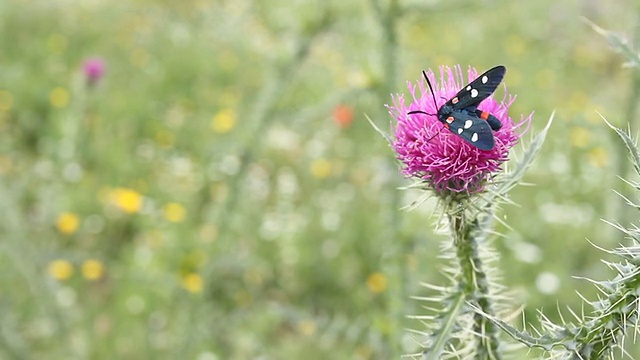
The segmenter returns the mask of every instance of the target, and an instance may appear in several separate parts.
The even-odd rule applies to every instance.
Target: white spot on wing
[[[471,86],[469,84],[466,88],[467,91],[471,90]]]
[[[458,134],[462,134],[463,130],[463,128],[459,128],[458,130]]]
[[[485,74],[485,76],[483,76],[481,80],[483,84],[486,84],[488,82],[488,78]]]
[[[472,120],[468,119],[469,120],[466,120],[464,125],[464,129],[467,129],[471,127],[473,123]]]
[[[476,89],[471,89],[471,97],[474,98],[478,96],[478,90]]]
[[[478,139],[478,135],[477,133],[473,133],[472,138],[471,136],[471,141],[474,142],[476,142]]]

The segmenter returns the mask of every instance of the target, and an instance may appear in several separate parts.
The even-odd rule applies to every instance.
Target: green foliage
[[[484,69],[501,62],[509,68],[505,83],[518,97],[512,112],[546,115],[556,108],[559,119],[525,180],[538,187],[513,189],[510,199],[521,207],[505,206],[496,229],[510,239],[496,242],[507,285],[519,288],[519,300],[532,308],[551,307],[558,302],[576,305],[574,288],[589,296],[590,287],[568,282],[571,275],[589,276],[598,272],[598,254],[582,240],[601,231],[597,219],[610,210],[605,191],[616,178],[609,167],[618,154],[607,151],[610,139],[600,136],[602,124],[593,108],[616,120],[626,97],[620,60],[610,54],[604,41],[585,29],[580,14],[605,27],[630,28],[634,18],[625,3],[592,8],[577,1],[504,2],[322,1],[82,1],[6,0],[0,2],[0,193],[4,211],[0,226],[0,358],[244,359],[249,358],[388,359],[419,350],[403,330],[415,324],[402,315],[419,313],[409,295],[423,296],[418,281],[436,283],[444,280],[434,268],[438,239],[425,224],[434,209],[431,201],[409,214],[397,210],[414,199],[414,191],[398,192],[402,182],[387,145],[364,119],[365,112],[384,131],[390,120],[384,108],[391,92],[404,92],[403,79],[418,79],[423,68],[462,63]],[[89,86],[81,71],[83,60],[96,56],[106,60],[106,74],[96,86]],[[532,286],[545,273],[563,281],[562,287]],[[348,110],[338,117],[339,104]],[[534,119],[537,130],[545,125]]]
[[[617,224],[610,223],[632,242],[628,245],[622,245],[612,250],[600,249],[617,260],[603,262],[616,274],[611,280],[588,280],[594,284],[599,292],[598,299],[593,301],[585,300],[591,310],[583,309],[580,315],[573,312],[574,320],[555,323],[541,313],[542,329],[536,331],[537,335],[517,330],[512,326],[483,311],[478,310],[518,341],[531,348],[536,347],[544,349],[553,358],[580,359],[614,359],[617,351],[623,356],[632,356],[624,349],[624,344],[634,341],[638,331],[638,312],[640,301],[638,290],[640,283],[640,229],[634,225],[627,227]],[[609,126],[619,135],[628,148],[636,173],[640,176],[640,159],[637,144],[627,133],[611,125]],[[636,190],[640,190],[640,183],[634,181],[630,183]],[[635,208],[640,208],[639,204],[630,204]],[[563,348],[562,352],[556,348]]]

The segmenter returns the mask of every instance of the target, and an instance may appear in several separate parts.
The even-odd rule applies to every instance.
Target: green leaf
[[[598,112],[600,116],[610,128],[614,130],[620,137],[623,141],[629,152],[630,153],[634,168],[636,171],[636,173],[640,175],[640,152],[637,146],[636,141],[632,139],[630,135],[626,132],[616,127],[607,121],[603,115]]]
[[[583,21],[589,25],[592,29],[601,35],[606,38],[612,48],[616,51],[623,54],[628,60],[630,66],[636,67],[640,66],[640,55],[634,49],[629,46],[628,41],[612,31],[606,30],[600,27],[586,18],[583,18]]]
[[[369,116],[365,114],[365,116],[373,128],[388,142],[391,147],[393,144],[393,140],[391,136],[385,132],[380,129],[369,117]]]
[[[494,202],[495,198],[506,198],[507,193],[518,184],[534,160],[541,149],[554,118],[556,112],[553,112],[544,128],[540,132],[532,141],[521,159],[516,164],[515,168],[501,177],[496,187],[490,188],[486,195],[481,198],[485,201],[485,206]]]

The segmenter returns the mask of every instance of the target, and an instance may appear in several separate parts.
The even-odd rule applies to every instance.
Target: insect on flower
[[[478,105],[493,93],[502,80],[506,72],[506,67],[499,65],[487,71],[464,87],[452,98],[439,108],[436,115],[438,119],[445,127],[471,144],[481,150],[492,150],[495,145],[493,133],[502,127],[500,120],[488,112],[477,109]],[[434,91],[425,71],[421,71],[433,96],[434,106],[438,107]],[[416,114],[434,115],[420,110],[409,111],[407,115]]]
[[[517,97],[505,89],[502,99],[496,99],[490,95],[501,82],[505,72],[504,67],[499,66],[480,75],[471,66],[466,73],[457,65],[452,68],[441,65],[439,75],[430,70],[423,72],[426,77],[414,83],[406,82],[411,96],[406,98],[403,94],[392,95],[392,103],[386,106],[395,121],[393,148],[402,165],[402,174],[419,179],[439,194],[460,193],[476,193],[482,191],[492,175],[501,170],[501,165],[509,159],[509,152],[527,130],[533,115],[519,115],[520,121],[515,122],[509,114],[509,109]],[[439,107],[435,99],[451,99]],[[447,124],[450,133],[441,131]],[[453,117],[452,124],[447,121],[448,117]]]

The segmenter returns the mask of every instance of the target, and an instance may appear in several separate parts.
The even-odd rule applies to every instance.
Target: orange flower
[[[340,128],[344,129],[349,128],[351,124],[354,116],[352,108],[343,104],[339,104],[341,105],[336,106],[333,112],[333,120]]]

